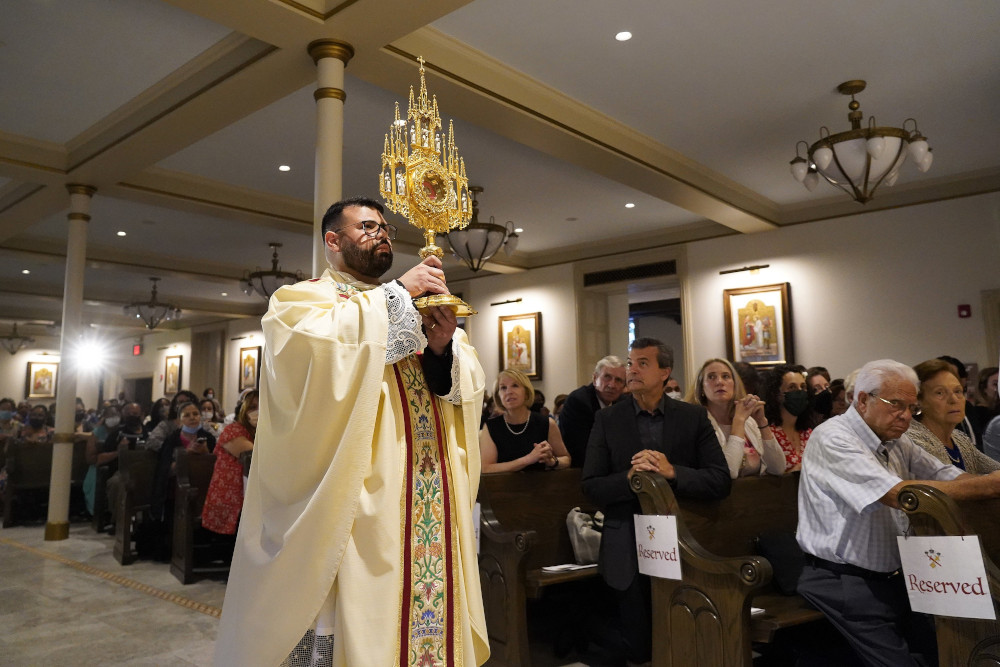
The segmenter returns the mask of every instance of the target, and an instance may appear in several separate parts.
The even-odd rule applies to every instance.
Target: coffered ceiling
[[[269,242],[280,242],[282,268],[310,270],[315,142],[315,68],[305,49],[313,39],[334,38],[351,43],[357,52],[347,67],[343,193],[375,194],[383,136],[417,76],[415,58],[427,59],[428,86],[454,127],[472,184],[482,185],[481,213],[524,228],[517,254],[488,270],[509,271],[728,234],[762,233],[792,224],[1000,189],[1000,46],[1000,5],[992,0],[906,0],[749,3],[731,0],[693,2],[568,0],[357,0],[337,3],[318,0],[6,0],[0,11],[0,334],[16,322],[59,320],[63,284],[68,182],[96,186],[88,232],[84,321],[127,334],[122,304],[149,296],[149,276],[161,277],[160,295],[185,309],[181,326],[262,314],[264,302],[240,293],[237,282],[244,270],[270,264]],[[914,117],[935,148],[935,163],[927,175],[905,165],[898,183],[863,208],[825,183],[810,193],[792,179],[787,168],[797,140],[815,141],[820,125],[846,130],[847,99],[835,93],[837,84],[856,77],[869,81],[860,108],[886,126]],[[414,262],[421,236],[407,225],[397,243],[396,275]],[[471,272],[449,259],[450,279],[470,278]],[[622,29],[634,34],[628,42],[613,38]]]

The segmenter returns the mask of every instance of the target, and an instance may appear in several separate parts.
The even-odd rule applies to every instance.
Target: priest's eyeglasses
[[[333,231],[338,232],[350,226],[359,225],[365,235],[373,238],[377,238],[380,232],[384,232],[387,238],[391,241],[396,239],[398,227],[390,223],[378,223],[372,220],[366,220],[356,223],[352,223],[341,227]]]
[[[890,406],[891,410],[894,415],[898,415],[907,410],[909,411],[912,417],[917,418],[922,414],[922,410],[918,404],[907,405],[898,399],[888,400],[881,397],[874,393],[868,394],[877,399]]]

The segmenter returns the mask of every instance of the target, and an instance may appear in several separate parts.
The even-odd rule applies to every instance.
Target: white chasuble
[[[348,276],[327,270],[321,278],[277,290],[262,323],[266,341],[261,372],[260,415],[249,482],[216,647],[216,665],[279,665],[311,628],[320,635],[333,633],[332,664],[339,666],[472,666],[482,664],[489,656],[472,522],[480,470],[478,430],[485,378],[475,352],[461,329],[453,338],[452,392],[446,400],[429,392],[416,351],[426,345],[416,313],[403,289],[393,284],[376,288],[356,283]]]

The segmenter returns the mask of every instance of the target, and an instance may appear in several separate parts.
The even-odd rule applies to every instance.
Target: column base
[[[47,522],[45,527],[44,538],[45,541],[58,541],[68,539],[70,526],[69,522]]]

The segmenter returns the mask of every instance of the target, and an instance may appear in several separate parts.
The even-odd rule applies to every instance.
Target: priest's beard
[[[393,254],[390,246],[390,252],[377,254],[379,247],[384,244],[389,245],[387,241],[383,241],[366,250],[353,243],[349,242],[342,244],[341,253],[345,265],[358,275],[377,278],[381,276],[391,268],[393,261]]]

